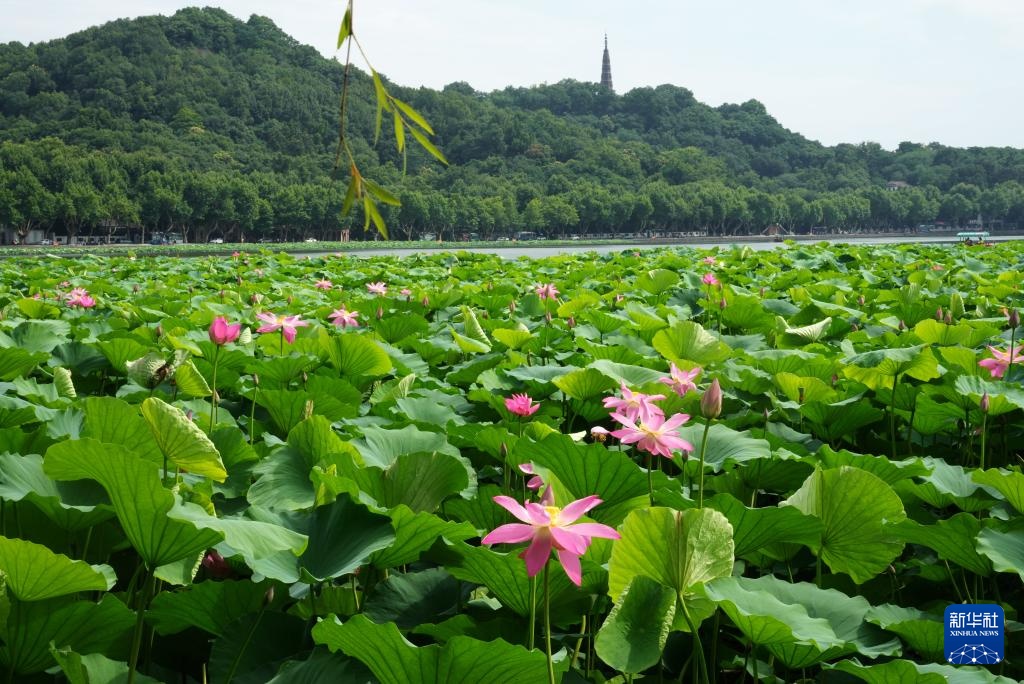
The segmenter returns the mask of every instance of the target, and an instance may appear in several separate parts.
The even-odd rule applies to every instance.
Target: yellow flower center
[[[557,521],[561,510],[561,508],[556,506],[545,506],[544,508],[548,515],[550,520],[549,525],[557,525]]]

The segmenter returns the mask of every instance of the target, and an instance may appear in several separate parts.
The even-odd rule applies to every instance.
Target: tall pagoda
[[[610,91],[614,91],[612,80],[609,51],[608,48],[607,34],[605,34],[604,49],[602,61],[602,67],[600,85],[606,88]]]

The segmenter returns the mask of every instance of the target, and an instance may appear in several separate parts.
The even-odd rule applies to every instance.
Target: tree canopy
[[[823,146],[783,127],[756,101],[711,107],[697,101],[688,89],[669,85],[638,88],[619,96],[595,84],[574,81],[481,93],[462,81],[438,90],[387,87],[428,119],[451,166],[440,166],[427,153],[410,147],[404,160],[391,145],[374,143],[374,92],[370,78],[358,71],[352,73],[348,118],[350,140],[360,164],[402,199],[402,207],[381,207],[396,236],[476,232],[486,237],[522,229],[588,235],[629,232],[698,231],[713,234],[755,233],[774,223],[802,233],[813,227],[891,229],[943,221],[954,226],[975,218],[1024,224],[1024,151],[1010,148],[960,148],[905,142],[891,152],[874,143]],[[0,225],[15,226],[22,235],[39,226],[70,235],[114,224],[190,232],[192,239],[247,236],[336,237],[362,217],[341,217],[345,170],[335,170],[342,65],[291,39],[264,16],[241,21],[221,10],[188,8],[172,15],[116,21],[43,44],[0,44]],[[887,191],[890,180],[906,186]]]

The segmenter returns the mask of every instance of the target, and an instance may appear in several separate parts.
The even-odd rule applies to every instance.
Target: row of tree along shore
[[[936,231],[965,229],[1011,230],[1024,224],[1024,184],[1010,180],[986,189],[962,182],[944,191],[934,186],[869,187],[832,191],[795,189],[772,192],[710,179],[674,184],[658,178],[632,188],[608,188],[582,178],[554,192],[530,191],[492,179],[485,186],[451,190],[423,188],[418,178],[395,174],[390,187],[401,199],[401,206],[381,206],[392,239],[477,240],[553,238],[572,239],[701,238],[767,235],[804,235]],[[364,233],[360,210],[343,217],[344,184],[326,177],[310,182],[296,182],[290,175],[232,170],[187,171],[170,164],[157,165],[140,153],[93,152],[49,138],[38,142],[0,145],[0,244],[186,242],[270,242],[377,239],[376,233]]]

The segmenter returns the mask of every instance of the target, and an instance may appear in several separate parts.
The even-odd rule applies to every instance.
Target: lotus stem
[[[698,508],[703,508],[704,481],[704,471],[706,447],[708,439],[709,431],[712,419],[706,419],[703,434],[700,454],[699,467],[698,502]]]
[[[652,470],[653,470],[653,455],[649,453],[647,456],[647,477],[649,492],[649,497],[650,505],[654,506],[655,503],[653,495]]]
[[[550,616],[550,598],[549,575],[550,561],[545,565],[544,572],[543,588],[544,590],[544,616],[546,645],[547,667],[549,684],[556,684],[552,654]]]
[[[701,674],[703,674],[703,680],[704,684],[710,684],[708,676],[708,667],[704,655],[702,643],[697,628],[693,623],[684,601],[680,603],[682,608],[684,617],[693,637],[693,647],[697,656],[697,660]]]
[[[536,605],[537,583],[536,576],[530,579],[530,600],[528,632],[528,649],[532,651],[535,646],[536,618]]]
[[[895,417],[895,403],[896,399],[895,394],[899,376],[896,374],[893,379],[891,400],[889,409],[890,413],[890,429],[891,451],[891,458],[895,460],[896,458],[896,440]]]
[[[987,423],[988,413],[986,410],[982,415],[979,463],[980,470],[984,471],[986,464],[987,429]]]
[[[211,396],[211,413],[208,433],[212,435],[214,429],[216,418],[218,404],[217,381],[217,373],[220,349],[220,345],[215,345],[213,359],[212,381],[211,386],[212,393]]]
[[[137,597],[136,610],[136,623],[131,646],[127,684],[134,684],[144,629],[144,621],[145,611],[154,589],[156,578],[154,573],[149,573],[143,584],[141,594]]]

